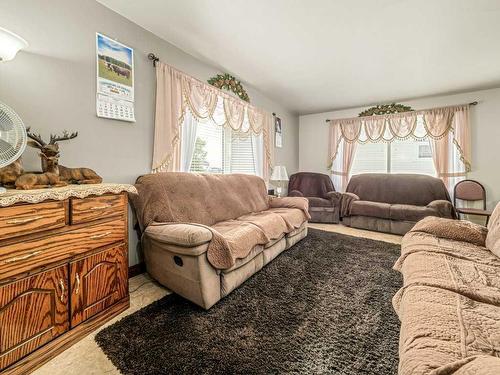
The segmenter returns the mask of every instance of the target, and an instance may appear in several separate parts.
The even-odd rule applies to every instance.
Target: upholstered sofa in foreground
[[[456,215],[447,190],[444,184],[440,179],[425,175],[413,174],[384,174],[368,173],[352,176],[343,195],[341,214],[343,224],[357,228],[402,235],[409,231],[418,221],[427,216],[432,216],[455,219]]]
[[[139,177],[136,182],[137,193],[130,196],[142,233],[142,245],[148,273],[159,282],[176,293],[207,309],[240,285],[283,251],[307,236],[308,204],[306,198],[276,198],[268,196],[264,181],[259,177],[247,175],[219,175],[183,173],[159,173]]]
[[[500,204],[498,204],[487,228],[466,222],[428,217],[418,223],[403,239],[401,256],[393,268],[404,275],[404,285],[393,299],[393,304],[401,322],[401,330],[399,352],[400,360],[399,375],[500,375]]]
[[[342,193],[336,192],[331,177],[325,174],[308,172],[300,172],[290,176],[288,190],[288,196],[297,197],[304,197],[308,199],[309,203],[309,212],[311,217],[310,222],[325,223],[339,223],[341,199]]]

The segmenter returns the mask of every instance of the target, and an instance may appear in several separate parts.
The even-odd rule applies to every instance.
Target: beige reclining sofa
[[[421,221],[403,238],[401,256],[393,268],[403,273],[404,285],[393,299],[393,304],[401,322],[399,353],[399,375],[500,375],[500,202],[494,212],[487,228],[467,222],[433,217],[428,217]]]
[[[202,307],[208,309],[273,260],[276,256],[307,236],[308,204],[307,199],[295,197],[276,198],[268,196],[265,182],[259,177],[247,175],[215,175],[171,172],[152,174],[139,177],[136,182],[137,194],[132,194],[130,198],[142,233],[142,243],[147,271],[156,280],[171,290]]]

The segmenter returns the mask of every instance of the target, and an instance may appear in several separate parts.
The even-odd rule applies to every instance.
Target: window
[[[196,139],[190,167],[190,172],[223,173],[224,161],[223,132],[224,128],[212,123],[198,123],[196,131]]]
[[[383,173],[387,172],[387,161],[388,151],[387,144],[383,142],[375,143],[369,142],[364,144],[358,144],[356,147],[356,151],[355,156],[351,170],[351,174],[368,173]]]
[[[260,136],[255,136],[238,133],[230,129],[217,125],[212,122],[196,123],[196,136],[189,172],[212,173],[232,173],[259,174],[256,153],[258,149],[257,144],[262,141]]]
[[[406,140],[397,140],[387,143],[382,142],[378,143],[374,143],[358,144],[356,149],[355,158],[351,170],[351,175],[363,173],[414,173],[425,174],[435,176],[436,173],[432,157],[432,153],[428,139],[415,140],[410,138]]]

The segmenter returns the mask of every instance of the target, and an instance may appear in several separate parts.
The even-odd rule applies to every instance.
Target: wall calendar
[[[96,33],[97,77],[96,109],[98,117],[135,122],[134,103],[134,66],[133,49],[111,39],[99,33]]]

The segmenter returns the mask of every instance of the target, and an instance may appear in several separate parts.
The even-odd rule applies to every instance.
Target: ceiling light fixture
[[[18,51],[27,47],[28,47],[28,42],[21,37],[5,29],[0,27],[0,62],[8,61],[13,59],[16,55]]]

